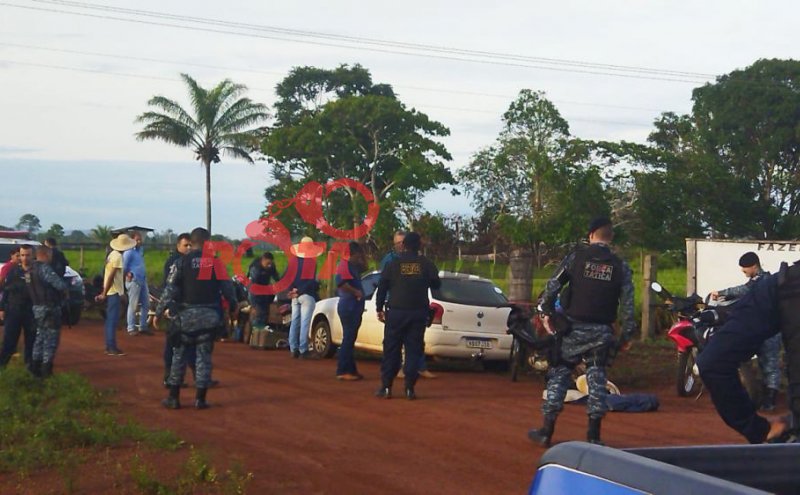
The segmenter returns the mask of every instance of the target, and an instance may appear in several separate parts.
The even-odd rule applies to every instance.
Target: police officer
[[[375,395],[382,398],[390,398],[392,384],[401,366],[403,345],[406,353],[404,376],[406,398],[412,400],[416,398],[414,387],[418,377],[418,364],[424,348],[424,332],[428,321],[429,309],[428,290],[440,288],[441,284],[436,266],[429,260],[419,254],[421,239],[418,233],[410,232],[405,237],[403,241],[404,252],[382,271],[377,290],[376,305],[378,319],[385,323],[381,372],[382,385]],[[387,292],[389,292],[389,301],[386,305]],[[385,303],[387,308],[384,313]]]
[[[67,295],[68,287],[62,278],[51,268],[52,258],[52,250],[46,246],[38,246],[36,255],[37,259],[31,268],[29,290],[31,295],[32,307],[36,325],[36,334],[32,354],[31,372],[36,376],[46,378],[52,375],[54,357],[60,340],[61,312],[62,301]]]
[[[189,233],[180,233],[175,244],[175,250],[170,253],[164,265],[163,272],[163,284],[166,288],[168,278],[173,266],[181,260],[185,255],[191,251],[191,237]],[[169,388],[168,382],[171,369],[174,349],[170,342],[169,337],[165,341],[165,346],[163,355],[164,359],[164,374],[163,383],[165,387]],[[196,376],[195,365],[196,359],[196,355],[194,347],[190,346],[185,349],[184,359],[187,363],[193,375]]]
[[[28,286],[30,282],[30,274],[34,261],[34,251],[32,246],[26,244],[19,247],[19,263],[9,267],[2,285],[3,289],[3,296],[0,305],[0,310],[3,314],[4,324],[4,331],[2,345],[0,352],[0,368],[5,367],[16,352],[21,330],[24,336],[24,364],[32,371],[32,357],[36,331],[36,326],[33,314],[31,295]]]
[[[223,323],[221,305],[221,297],[226,297],[232,309],[236,307],[235,293],[225,267],[219,259],[203,257],[202,250],[204,243],[210,240],[210,233],[205,228],[195,228],[191,234],[192,251],[175,263],[168,278],[167,285],[156,309],[156,321],[167,309],[174,320],[172,327],[173,331],[169,337],[174,348],[172,364],[169,379],[169,396],[161,403],[168,409],[180,409],[179,394],[186,368],[186,349],[194,345],[196,349],[196,389],[195,408],[200,409],[209,408],[206,398],[207,389],[210,385],[211,376],[213,341]]]
[[[580,247],[567,256],[547,284],[540,303],[546,327],[553,328],[555,322],[549,315],[555,314],[555,304],[562,288],[567,285],[560,302],[568,322],[567,328],[561,328],[556,333],[556,362],[551,362],[547,374],[547,393],[542,409],[544,419],[542,428],[530,430],[528,435],[531,440],[546,446],[550,445],[557,417],[562,409],[573,370],[581,361],[585,362],[589,394],[586,410],[589,416],[587,438],[589,442],[600,444],[600,426],[607,409],[606,401],[607,389],[606,367],[611,353],[619,347],[627,350],[636,327],[634,319],[632,271],[629,265],[611,251],[610,244],[614,236],[611,220],[597,217],[589,225],[589,245]],[[618,346],[611,326],[617,318],[618,308],[622,315],[622,335]]]
[[[795,263],[791,267],[784,263],[777,274],[762,276],[739,301],[734,308],[729,319],[707,344],[698,356],[697,363],[704,385],[708,389],[717,412],[726,424],[741,434],[751,443],[762,443],[766,441],[784,441],[791,435],[796,437],[800,423],[800,310],[800,264]],[[756,406],[751,401],[738,376],[738,365],[759,350],[764,341],[779,332],[783,335],[788,382],[787,396],[791,413],[788,418],[784,417],[767,419],[757,414]]]
[[[765,411],[773,411],[781,382],[780,365],[780,358],[781,336],[777,334],[763,342],[757,354],[758,362],[764,382],[764,393],[761,405],[761,409]],[[769,275],[769,272],[763,270],[760,264],[760,260],[757,254],[753,252],[748,252],[740,257],[739,262],[742,272],[749,278],[745,284],[717,291],[711,292],[711,299],[716,300],[721,297],[729,300],[737,299],[746,294],[757,281],[764,276]]]

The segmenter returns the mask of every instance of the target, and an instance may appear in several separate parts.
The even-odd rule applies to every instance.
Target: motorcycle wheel
[[[676,390],[678,396],[683,397],[694,395],[699,387],[699,376],[695,373],[696,347],[684,352],[678,352],[678,361],[676,381]]]
[[[516,336],[513,340],[509,359],[510,365],[510,374],[512,382],[517,382],[520,371],[524,369],[527,354],[524,347]]]

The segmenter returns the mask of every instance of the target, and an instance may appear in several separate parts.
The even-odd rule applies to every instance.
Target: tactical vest
[[[562,300],[566,314],[571,318],[580,322],[610,324],[616,320],[619,301],[623,280],[623,262],[605,245],[594,244],[578,250],[571,266],[569,282],[566,295]]]
[[[36,260],[30,272],[30,281],[28,286],[32,302],[34,306],[57,306],[61,303],[59,292],[49,284],[45,282],[42,276],[42,268],[44,264]]]
[[[197,250],[189,253],[180,260],[182,264],[182,274],[181,287],[182,303],[188,305],[216,305],[220,304],[220,288],[219,283],[213,270],[214,258],[203,258],[201,251]],[[200,270],[205,265],[209,265],[211,276],[209,280],[199,280]]]

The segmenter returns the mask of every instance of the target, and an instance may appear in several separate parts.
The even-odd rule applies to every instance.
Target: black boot
[[[776,401],[778,390],[770,388],[766,388],[760,409],[766,412],[770,412],[774,410],[776,406]]]
[[[605,445],[600,441],[600,436],[601,424],[602,418],[591,418],[590,416],[589,421],[587,435],[587,441],[590,443],[600,445]]]
[[[161,402],[163,406],[168,409],[180,409],[179,395],[180,391],[180,386],[170,385],[169,390],[169,396]]]
[[[529,430],[528,435],[528,439],[545,447],[550,447],[556,420],[555,416],[546,416],[544,418],[544,423],[542,428]]]
[[[31,361],[29,368],[30,373],[35,377],[40,378],[42,377],[42,361],[33,360],[35,361]]]
[[[375,393],[374,395],[379,398],[391,399],[391,388],[386,386],[381,386]]]
[[[44,378],[49,378],[53,373],[53,363],[52,361],[50,362],[42,363],[41,368],[41,377]]]
[[[209,405],[206,401],[206,396],[207,388],[197,388],[196,391],[195,409],[205,409],[209,408]]]

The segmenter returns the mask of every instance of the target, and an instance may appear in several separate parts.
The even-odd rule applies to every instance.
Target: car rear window
[[[8,262],[10,258],[10,254],[12,250],[15,246],[14,244],[0,244],[0,263],[4,263]]]
[[[485,280],[463,279],[443,278],[441,288],[431,291],[434,298],[441,301],[467,305],[493,307],[504,305],[508,303],[507,299],[495,285]]]

